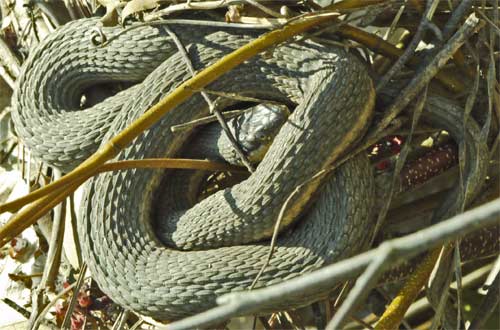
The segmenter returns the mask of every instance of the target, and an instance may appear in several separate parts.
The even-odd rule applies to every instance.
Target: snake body
[[[131,170],[101,174],[88,184],[78,228],[83,254],[97,283],[116,302],[140,313],[160,319],[174,319],[202,311],[214,305],[218,295],[248,289],[264,262],[269,250],[269,242],[261,240],[269,237],[282,206],[295,188],[330,164],[362,134],[371,116],[374,95],[371,82],[363,66],[356,58],[340,48],[323,46],[306,41],[281,45],[270,52],[249,61],[209,85],[208,89],[297,104],[255,172],[244,182],[211,195],[190,209],[174,210],[151,219],[155,205],[165,203],[157,193],[172,180],[160,170]],[[14,120],[17,132],[38,158],[68,171],[98,148],[99,143],[116,134],[190,76],[183,59],[162,27],[139,27],[118,35],[119,28],[105,28],[106,35],[117,35],[105,48],[96,48],[88,41],[96,20],[89,19],[68,23],[43,41],[26,62],[15,96]],[[279,238],[272,259],[256,286],[267,286],[299,275],[356,253],[365,247],[372,225],[373,193],[374,187],[371,169],[365,156],[361,155],[342,165],[322,186],[314,180],[292,198],[283,218],[284,233]],[[208,115],[208,108],[201,96],[196,95],[167,114],[120,153],[117,159],[134,159],[179,156],[191,133],[172,133],[169,127]],[[204,67],[256,37],[258,33],[235,29],[214,29],[172,25],[172,29],[186,47],[196,70]],[[83,88],[102,81],[142,81],[140,83],[88,109],[78,110],[79,96]],[[302,297],[273,308],[300,306],[320,296]],[[318,197],[312,206],[313,196]]]

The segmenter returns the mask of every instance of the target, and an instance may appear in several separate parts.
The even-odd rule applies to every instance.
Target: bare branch
[[[209,326],[238,315],[251,314],[255,313],[262,309],[268,308],[279,302],[292,299],[298,296],[312,296],[322,293],[326,295],[338,282],[355,277],[367,267],[376,257],[382,251],[389,249],[394,252],[389,260],[392,267],[418,254],[455,239],[455,238],[499,222],[500,216],[500,197],[479,207],[456,216],[450,219],[404,237],[384,242],[377,248],[331,265],[306,275],[269,287],[246,292],[238,292],[222,296],[216,301],[221,305],[205,312],[196,315],[170,324],[162,329],[177,330],[190,329],[202,326]]]

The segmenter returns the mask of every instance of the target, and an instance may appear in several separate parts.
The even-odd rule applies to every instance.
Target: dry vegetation
[[[24,327],[87,329],[146,329],[163,326],[115,305],[86,274],[86,268],[68,230],[75,221],[79,195],[72,194],[85,180],[99,172],[123,167],[146,166],[137,163],[102,165],[116,153],[107,149],[59,183],[48,185],[62,176],[59,172],[31,157],[11,128],[9,101],[24,61],[41,40],[67,21],[99,14],[103,25],[127,25],[134,21],[156,24],[162,20],[202,13],[214,21],[248,24],[273,30],[286,25],[291,36],[297,34],[320,43],[341,45],[363,60],[374,82],[377,95],[375,119],[368,133],[344,158],[363,151],[369,155],[377,176],[377,229],[373,236],[373,250],[278,286],[236,294],[226,298],[222,308],[171,325],[171,329],[209,328],[304,329],[473,329],[500,328],[498,316],[499,285],[498,232],[500,213],[500,83],[500,28],[498,0],[302,0],[217,0],[213,1],[101,0],[29,1],[0,0],[1,15],[0,46],[0,203],[10,202],[0,206],[1,279],[9,279],[1,284],[0,298],[27,318]],[[427,120],[425,114],[435,96],[446,98],[450,106],[464,110],[455,126],[465,128],[466,121],[476,121],[482,131],[471,144],[486,145],[487,153],[467,156],[468,141],[454,139],[453,134]],[[286,300],[294,294],[331,290],[330,298],[303,308],[253,317],[261,305]],[[221,169],[218,164],[165,162],[147,164],[151,167],[183,167]],[[232,66],[256,54],[248,51],[236,53]],[[118,136],[116,141],[128,143],[141,132],[132,129],[127,136]],[[201,88],[209,83],[198,73],[191,83]],[[225,61],[210,72],[217,76],[230,67]],[[46,186],[38,195],[15,201],[28,192]],[[179,93],[161,104],[173,108]],[[443,204],[451,199],[451,206],[443,212]],[[268,48],[277,40],[267,39]],[[23,206],[30,205],[11,217]]]

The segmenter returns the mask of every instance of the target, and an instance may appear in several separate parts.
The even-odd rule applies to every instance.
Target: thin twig
[[[75,208],[75,195],[71,194],[68,199],[69,208],[68,212],[69,212],[70,221],[72,237],[71,237],[77,259],[77,264],[76,268],[81,267],[83,263],[83,259],[82,254],[81,247],[79,243],[80,241],[78,235],[77,224],[77,220],[78,220]]]
[[[199,314],[170,324],[162,329],[178,330],[195,328],[199,326],[208,326],[237,315],[252,314],[267,306],[272,306],[277,303],[300,296],[326,294],[340,281],[352,278],[358,274],[383,250],[390,249],[393,254],[388,261],[394,266],[425,251],[446,243],[459,236],[467,234],[477,229],[498,223],[500,216],[500,198],[493,201],[417,232],[403,237],[384,242],[377,248],[310,273],[269,287],[254,290],[228,294],[221,297],[216,301],[221,305]]]
[[[384,195],[384,201],[383,205],[378,214],[375,227],[372,238],[372,244],[374,239],[381,227],[389,209],[390,205],[394,192],[394,188],[399,181],[399,176],[410,150],[413,132],[417,126],[419,120],[424,108],[427,98],[427,86],[418,98],[414,107],[410,132],[407,138],[407,141],[404,145],[396,161],[395,168],[391,179],[389,191]]]
[[[29,329],[38,330],[39,325],[34,323],[39,315],[40,309],[44,307],[44,297],[47,289],[54,287],[54,282],[59,269],[61,258],[65,219],[65,204],[64,202],[55,208],[52,229],[46,261],[42,278],[36,289],[34,291],[32,295],[32,313],[29,322]],[[58,179],[61,175],[58,170],[54,169],[55,174],[54,178]]]
[[[111,162],[101,165],[88,176],[85,179],[89,178],[96,174],[111,171],[123,170],[137,168],[164,168],[187,169],[197,170],[218,171],[225,171],[246,172],[242,167],[219,162],[198,159],[162,158],[157,159],[148,159],[126,160]],[[0,213],[11,211],[16,211],[25,205],[44,197],[51,193],[60,192],[68,187],[58,181],[60,184],[50,184],[42,187],[22,197],[10,202],[0,205]]]
[[[290,202],[292,201],[294,197],[310,184],[318,180],[320,180],[330,171],[326,170],[322,170],[317,173],[312,177],[296,187],[290,194],[285,201],[282,206],[279,213],[273,229],[273,234],[269,246],[269,251],[265,261],[253,281],[249,289],[249,290],[253,290],[255,286],[258,282],[260,278],[269,264],[273,255],[280,230],[281,224],[287,210],[288,210]]]
[[[448,290],[453,276],[452,267],[452,260],[450,257],[450,249],[449,247],[443,251],[437,264],[429,285],[426,290],[426,295],[435,312],[430,329],[432,330],[436,330],[441,323],[444,315],[450,314],[451,310],[450,311],[451,306],[448,302],[450,301],[449,290]],[[443,319],[447,322],[451,318],[447,316]],[[448,326],[453,326],[451,322]]]
[[[217,105],[217,102],[213,102],[207,93],[202,90],[200,93],[208,105],[211,113],[214,114],[217,120],[221,126],[229,141],[239,157],[241,161],[247,168],[250,172],[254,172],[254,168],[245,154],[239,144],[236,140],[234,134],[230,130],[225,119]],[[176,45],[189,71],[193,78],[196,74],[196,73],[190,58],[184,46],[175,33],[166,26],[166,30]]]
[[[118,317],[118,318],[112,328],[112,330],[122,330],[124,327],[129,316],[130,311],[126,309],[125,309],[121,311]]]
[[[66,203],[64,202],[54,209],[54,214],[52,228],[52,232],[49,244],[49,250],[47,254],[46,264],[40,286],[43,287],[53,288],[58,271],[61,259],[63,239],[64,237],[65,217],[66,211]],[[59,170],[53,168],[54,174],[54,179],[60,178],[61,174]]]
[[[282,105],[284,103],[275,100],[269,99],[265,99],[253,97],[246,96],[231,92],[217,91],[204,88],[200,88],[202,89],[194,90],[196,91],[214,95],[231,100],[241,101],[243,102],[266,103],[278,105]]]
[[[450,18],[445,25],[442,32],[443,40],[447,40],[453,33],[457,27],[460,22],[465,16],[470,9],[473,3],[473,0],[462,0],[458,6],[454,10]]]
[[[135,330],[139,329],[139,328],[144,322],[145,321],[141,318],[139,318],[139,320],[134,324],[130,327],[130,330]]]
[[[485,20],[493,30],[497,34],[500,36],[500,27],[496,25],[493,21],[491,21],[485,13],[481,10],[476,8],[475,10],[476,14],[477,12],[481,18]]]
[[[376,86],[376,90],[379,91],[383,89],[396,73],[400,72],[410,57],[414,55],[414,52],[422,39],[429,25],[428,23],[431,19],[430,15],[430,11],[433,2],[436,2],[436,0],[427,0],[427,5],[425,13],[423,14],[419,25],[412,39],[402,54],[393,65],[384,75],[379,81]]]
[[[69,329],[70,322],[74,309],[76,306],[77,301],[78,293],[83,284],[85,278],[85,274],[87,269],[87,265],[85,262],[80,269],[80,273],[76,282],[75,281],[76,284],[73,291],[73,294],[69,302],[64,319],[62,323],[61,328],[63,330]]]
[[[457,297],[456,306],[457,317],[456,322],[457,325],[462,325],[462,288],[463,290],[462,283],[463,277],[461,265],[462,264],[462,260],[460,252],[460,238],[455,241],[453,260],[454,262],[454,270],[457,288],[457,292],[456,297]],[[463,209],[460,211],[463,212]]]
[[[385,270],[384,266],[387,262],[393,252],[393,251],[389,245],[385,246],[385,247],[381,245],[379,252],[369,264],[363,273],[357,280],[355,284],[338,310],[331,321],[327,325],[326,330],[330,330],[341,329],[358,304],[367,297],[370,291],[376,284],[378,280]]]
[[[39,324],[44,321],[44,316],[48,313],[50,309],[57,301],[59,299],[68,293],[76,286],[76,282],[70,285],[58,294],[53,300],[48,303],[38,316],[33,325],[39,327]]]
[[[271,16],[278,18],[282,18],[285,17],[278,12],[277,12],[265,6],[264,6],[257,1],[255,0],[243,0],[244,2],[249,4],[259,9],[265,13]]]
[[[459,47],[474,33],[484,26],[484,22],[478,20],[473,13],[471,14],[465,23],[436,55],[423,71],[418,72],[397,98],[386,112],[377,129],[373,134],[377,134],[385,129],[391,122],[420,92],[430,81],[444,64],[450,59]]]
[[[12,300],[6,297],[5,298],[1,298],[2,303],[3,302],[10,307],[23,316],[23,317],[28,318],[30,317],[30,313],[29,311]]]
[[[405,0],[401,5],[399,9],[393,19],[390,25],[385,34],[384,39],[390,39],[393,35],[397,25],[400,19],[406,8],[406,4],[407,0]]]
[[[14,80],[20,75],[21,69],[21,64],[19,60],[2,37],[0,37],[0,61],[4,66],[9,75],[9,79]]]
[[[217,119],[215,115],[210,115],[205,117],[204,117],[184,123],[176,125],[171,126],[170,128],[172,132],[177,132],[186,130],[191,129],[198,126],[203,125],[217,121]],[[227,111],[222,113],[224,117],[225,120],[229,119],[234,118],[244,113],[246,111],[244,110],[234,110],[230,111]]]

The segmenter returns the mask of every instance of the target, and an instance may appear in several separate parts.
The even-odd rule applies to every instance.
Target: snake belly
[[[157,194],[160,184],[169,184],[168,176],[161,178],[165,171],[139,169],[100,174],[88,183],[78,227],[83,256],[100,288],[116,302],[139,313],[163,320],[172,320],[205,310],[215,305],[218,295],[248,289],[264,262],[269,251],[269,237],[282,206],[296,187],[332,163],[363,133],[371,117],[374,98],[372,84],[362,64],[343,49],[304,42],[282,44],[269,52],[246,62],[209,85],[207,89],[297,104],[296,108],[278,133],[264,158],[252,175],[242,183],[215,193],[189,209],[172,212],[152,223],[150,217],[155,212],[151,200],[162,203]],[[98,148],[99,143],[115,135],[190,76],[182,56],[161,27],[141,27],[119,34],[120,28],[105,28],[104,33],[114,36],[106,47],[96,48],[90,45],[89,35],[97,20],[88,19],[73,22],[59,29],[40,45],[27,62],[15,95],[16,103],[14,117],[17,132],[37,157],[63,169],[71,169]],[[352,255],[365,248],[372,225],[374,185],[371,169],[365,156],[361,155],[344,164],[330,176],[324,186],[314,179],[292,198],[283,218],[283,229],[271,260],[256,286],[268,286],[316,269],[324,265]],[[117,159],[136,159],[158,157],[176,157],[190,137],[190,132],[172,133],[169,127],[205,116],[210,112],[201,95],[196,95],[171,111],[120,153]],[[257,33],[235,28],[219,29],[171,25],[172,29],[184,45],[196,70],[203,68],[255,38]],[[88,109],[77,111],[76,103],[82,88],[103,81],[141,80],[146,75],[142,82]],[[318,296],[297,298],[273,309],[296,307],[325,296],[326,292]]]

